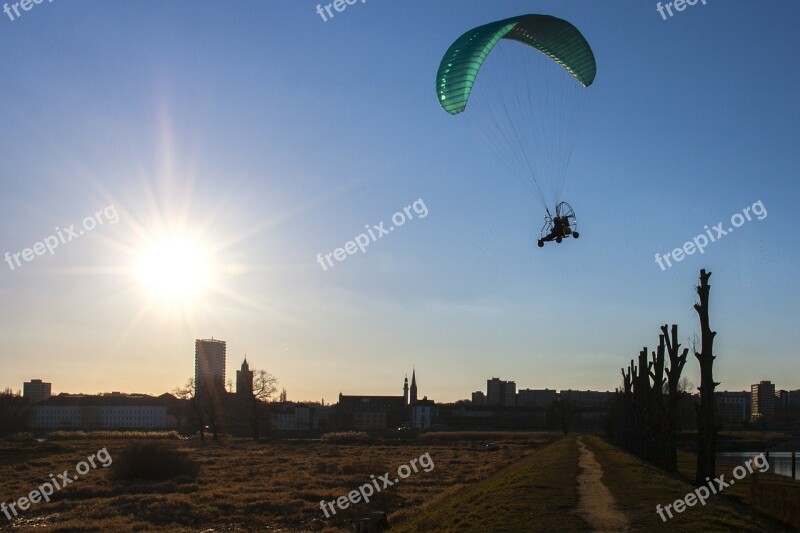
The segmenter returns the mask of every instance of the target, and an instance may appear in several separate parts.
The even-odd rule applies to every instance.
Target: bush
[[[121,430],[117,431],[111,430],[85,431],[81,430],[62,430],[50,432],[44,435],[51,440],[99,439],[107,440],[108,439],[166,439],[179,440],[181,438],[177,431],[127,431]]]
[[[348,431],[346,432],[337,432],[324,434],[322,437],[322,442],[343,443],[366,443],[370,441],[369,437],[365,432]]]
[[[180,476],[190,480],[196,478],[200,468],[200,464],[190,458],[189,453],[174,446],[156,442],[137,442],[129,445],[114,458],[112,474],[116,479],[130,481],[134,480],[161,481],[170,479]]]

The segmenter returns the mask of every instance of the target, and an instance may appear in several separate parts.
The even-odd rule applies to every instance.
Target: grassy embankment
[[[695,488],[689,481],[694,477],[695,458],[689,454],[679,454],[681,472],[686,479],[679,479],[611,445],[597,437],[586,437],[584,441],[604,468],[603,481],[617,501],[618,508],[627,515],[633,528],[642,531],[738,531],[771,532],[790,530],[765,515],[754,511],[745,503],[746,485],[743,481],[708,499],[705,506],[698,504],[687,508],[681,513],[673,513],[673,518],[664,523],[656,512],[656,505],[664,506],[684,497]],[[730,469],[721,466],[717,472],[726,474],[726,482],[730,477]]]
[[[449,532],[585,531],[588,525],[574,512],[578,505],[576,487],[578,449],[574,437],[568,437],[548,446],[476,485],[442,500],[437,500],[422,508],[420,513],[395,526],[392,532],[439,531]],[[773,532],[791,529],[750,508],[740,500],[747,492],[747,484],[731,487],[730,496],[715,496],[703,506],[690,507],[664,524],[656,512],[656,506],[672,503],[695,488],[688,482],[670,475],[610,445],[596,436],[584,436],[584,442],[604,468],[602,480],[616,499],[618,509],[627,516],[633,531],[738,531]],[[727,466],[722,466],[719,473],[730,472]],[[688,456],[681,455],[684,464]]]
[[[408,516],[409,520],[392,528],[392,532],[475,532],[560,531],[584,531],[588,525],[572,511],[576,506],[578,499],[575,480],[578,473],[578,446],[574,437],[567,437],[545,447],[526,458],[497,472],[488,479],[455,494],[445,500],[434,500]]]

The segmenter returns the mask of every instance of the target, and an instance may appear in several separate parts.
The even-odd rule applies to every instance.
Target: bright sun
[[[187,300],[197,296],[200,291],[208,285],[210,269],[209,261],[199,245],[187,239],[166,239],[154,244],[141,254],[136,266],[136,273],[138,278],[151,292],[156,298],[174,301]]]

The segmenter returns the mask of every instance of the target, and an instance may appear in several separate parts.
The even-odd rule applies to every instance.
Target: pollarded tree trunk
[[[648,350],[645,346],[639,353],[639,372],[635,390],[639,391],[637,398],[637,411],[639,415],[638,425],[639,439],[640,457],[652,462],[654,458],[655,441],[652,432],[652,414],[650,410],[652,395],[649,367],[647,358],[648,354]]]
[[[633,424],[633,397],[632,388],[633,384],[632,380],[633,360],[628,368],[626,374],[625,369],[621,370],[623,377],[623,384],[624,390],[622,398],[621,421],[620,426],[621,446],[629,452],[633,450],[632,438]]]
[[[652,359],[649,366],[650,374],[653,384],[650,411],[652,432],[655,440],[654,445],[654,462],[663,467],[665,464],[666,450],[665,443],[665,423],[664,425],[665,411],[663,394],[665,363],[665,337],[663,334],[659,336],[659,344],[657,350],[652,352]]]
[[[665,440],[666,452],[664,468],[669,471],[677,472],[677,428],[678,410],[680,405],[679,386],[682,371],[688,357],[688,347],[679,355],[680,344],[678,342],[678,326],[673,324],[669,333],[666,323],[661,328],[666,345],[666,349],[670,360],[670,367],[666,370],[668,386],[668,404],[665,433]]]
[[[698,432],[698,454],[695,484],[699,486],[706,483],[706,479],[715,477],[715,464],[717,426],[715,420],[716,405],[714,396],[715,388],[719,383],[713,381],[713,341],[716,333],[710,329],[708,311],[710,286],[707,282],[712,274],[703,269],[700,274],[700,283],[696,290],[700,301],[694,307],[699,316],[701,328],[701,351],[695,353],[701,367],[700,404],[696,407]]]

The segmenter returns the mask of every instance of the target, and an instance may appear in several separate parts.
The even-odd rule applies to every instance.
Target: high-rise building
[[[245,357],[240,369],[236,373],[236,394],[244,396],[253,396],[253,388],[254,372],[249,369],[249,366]]]
[[[212,339],[196,340],[195,365],[195,379],[198,396],[208,392],[225,392],[226,345],[225,341]]]
[[[503,406],[516,406],[516,383],[513,381],[506,381],[503,392]]]
[[[41,402],[51,397],[51,383],[46,383],[39,379],[34,379],[29,382],[24,382],[23,387],[23,397],[33,404]]]
[[[503,381],[494,377],[487,381],[487,405],[504,406],[516,406],[516,384],[512,381]]]
[[[776,412],[795,412],[800,411],[800,390],[789,391],[785,390],[776,391],[776,401],[775,408]]]
[[[775,414],[775,385],[769,381],[762,381],[758,384],[751,385],[751,416],[754,420],[763,416]]]

